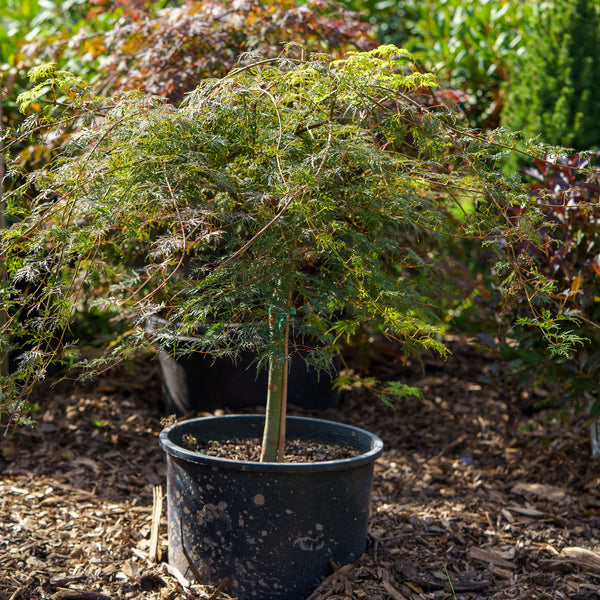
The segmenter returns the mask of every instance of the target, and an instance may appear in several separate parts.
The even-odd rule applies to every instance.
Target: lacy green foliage
[[[54,103],[61,100],[66,96],[72,99],[82,94],[88,87],[82,80],[71,73],[67,71],[57,70],[55,63],[50,63],[33,68],[29,72],[29,78],[34,87],[20,94],[17,98],[17,102],[20,112],[27,114],[31,108],[39,110],[40,106],[40,102],[48,101]],[[46,99],[50,96],[50,100]]]
[[[534,206],[526,207],[515,206],[509,211],[510,218],[519,220],[525,210],[535,210],[544,215],[547,225],[540,230],[541,243],[538,248],[526,247],[530,265],[535,265],[552,283],[550,294],[562,307],[562,313],[553,317],[545,310],[538,319],[521,319],[516,322],[516,329],[510,334],[519,344],[505,343],[501,348],[502,353],[511,363],[512,371],[521,386],[546,384],[551,394],[547,401],[561,407],[592,408],[592,414],[600,414],[600,309],[600,191],[597,153],[576,156],[554,155],[552,162],[535,160],[521,171],[533,180],[530,190],[536,202]],[[510,310],[517,311],[522,308],[518,302],[510,301]],[[542,345],[538,331],[543,331],[547,344]],[[547,345],[551,350],[550,354],[545,353]]]
[[[507,80],[507,65],[512,56],[520,52],[526,37],[528,18],[532,10],[532,3],[521,0],[406,0],[400,3],[393,0],[344,0],[347,6],[365,12],[377,30],[379,40],[405,47],[411,51],[417,60],[427,68],[435,70],[444,84],[455,89],[454,96],[461,104],[471,121],[479,127],[493,127],[498,125],[503,101],[502,84]]]
[[[589,0],[555,0],[540,5],[531,17],[530,32],[525,41],[523,54],[515,59],[511,67],[506,101],[502,116],[503,123],[530,136],[539,136],[545,143],[572,147],[580,151],[597,147],[600,143],[600,9],[597,2]]]
[[[409,397],[422,398],[423,394],[422,389],[414,387],[395,381],[388,382],[384,384],[379,380],[373,377],[362,377],[352,374],[344,374],[336,378],[334,385],[339,390],[356,385],[360,385],[367,389],[372,389],[378,398],[388,406],[394,407],[398,399]]]
[[[444,353],[438,308],[444,280],[436,260],[446,239],[467,235],[485,242],[490,252],[503,256],[515,279],[527,277],[527,295],[533,311],[547,295],[547,282],[520,260],[523,242],[538,243],[541,221],[536,211],[525,211],[520,219],[508,222],[507,208],[534,202],[515,178],[507,178],[493,166],[515,143],[507,131],[495,132],[492,140],[465,128],[447,106],[425,102],[437,84],[431,75],[420,72],[409,54],[389,45],[341,60],[318,53],[301,61],[286,53],[277,59],[249,62],[220,79],[203,80],[179,107],[140,93],[128,93],[109,100],[88,96],[91,114],[84,120],[85,100],[73,105],[80,126],[71,143],[49,168],[34,174],[8,197],[20,220],[1,236],[10,281],[1,290],[10,317],[3,331],[3,350],[12,337],[25,337],[31,345],[13,379],[26,389],[60,353],[68,325],[81,302],[129,321],[132,327],[116,336],[103,356],[76,364],[89,375],[113,361],[129,357],[146,342],[145,322],[158,314],[170,324],[153,332],[152,342],[160,347],[173,347],[173,331],[185,334],[204,328],[190,348],[217,356],[253,349],[260,365],[282,363],[280,331],[294,310],[301,335],[321,341],[304,356],[318,368],[330,368],[340,341],[363,325],[399,341],[407,353],[424,349]],[[415,393],[401,385],[389,385],[382,395]],[[48,133],[32,120],[29,131]],[[74,116],[66,105],[64,120]],[[30,319],[18,318],[27,309]]]

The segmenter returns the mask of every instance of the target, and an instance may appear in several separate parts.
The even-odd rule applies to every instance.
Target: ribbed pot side
[[[331,561],[341,565],[357,560],[365,550],[375,460],[382,453],[383,445],[378,437],[362,429],[319,419],[289,417],[287,421],[287,439],[297,438],[352,446],[360,451],[359,455],[349,459],[312,463],[266,463],[244,462],[212,457],[185,449],[182,444],[185,434],[193,435],[199,442],[261,436],[265,417],[258,415],[229,415],[184,421],[161,431],[160,443],[167,456],[167,478],[169,561],[190,579],[194,578],[189,563],[193,563],[206,583],[218,585],[227,577],[226,591],[240,600],[304,600],[331,570]]]

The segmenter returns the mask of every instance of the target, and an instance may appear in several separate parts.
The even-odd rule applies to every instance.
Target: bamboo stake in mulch
[[[159,547],[159,530],[162,511],[163,498],[162,485],[157,485],[153,487],[153,500],[152,519],[150,540],[149,549],[149,560],[154,563],[160,562]]]

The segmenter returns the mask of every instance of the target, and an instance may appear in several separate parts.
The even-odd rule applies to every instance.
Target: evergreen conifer
[[[509,76],[507,96],[502,115],[502,123],[531,137],[540,136],[542,142],[583,150],[598,147],[600,142],[600,4],[592,0],[556,0],[540,5],[534,15],[523,53],[514,60]]]

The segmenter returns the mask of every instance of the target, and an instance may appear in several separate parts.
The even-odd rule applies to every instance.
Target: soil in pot
[[[361,454],[358,449],[338,444],[299,439],[286,439],[283,462],[297,463],[304,462],[318,462],[345,459]],[[190,450],[212,456],[241,461],[260,461],[261,438],[242,438],[220,441],[214,440],[200,444],[194,437],[190,436],[184,439],[184,445]]]

